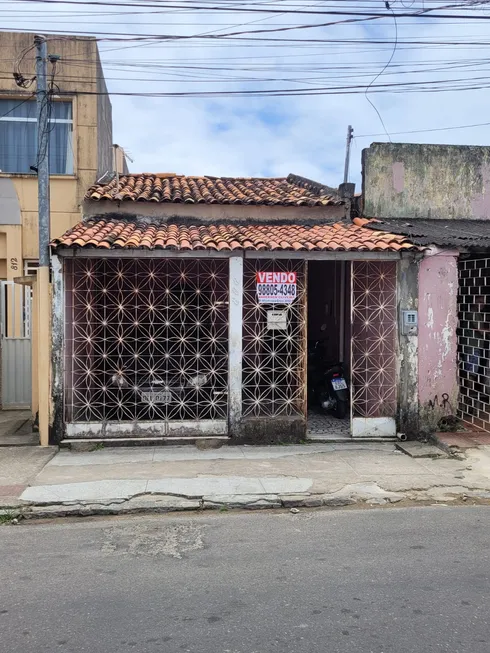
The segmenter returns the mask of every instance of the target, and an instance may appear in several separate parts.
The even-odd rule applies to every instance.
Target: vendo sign
[[[258,301],[262,304],[289,304],[293,302],[297,294],[297,279],[296,272],[256,272],[256,281]]]

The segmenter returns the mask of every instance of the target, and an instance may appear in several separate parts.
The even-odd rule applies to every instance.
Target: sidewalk
[[[32,431],[32,416],[30,410],[0,410],[0,447],[13,446],[39,445],[39,434]]]
[[[56,453],[57,449],[53,447],[44,448],[31,446],[2,446],[0,449],[0,508],[19,504],[21,495],[30,484],[35,481],[36,477],[53,457]]]
[[[490,500],[490,447],[468,450],[461,461],[436,451],[437,458],[407,456],[390,443],[347,443],[261,447],[253,446],[231,447],[201,451],[192,446],[174,446],[99,450],[88,453],[64,451],[48,455],[35,475],[28,479],[29,486],[18,493],[17,500],[11,502],[12,508],[22,506],[27,516],[94,514],[116,514],[130,512],[242,507],[247,508],[314,506],[337,506],[361,503],[380,505],[406,500],[413,501],[447,502],[461,499]],[[30,448],[32,452],[45,452],[38,448]]]

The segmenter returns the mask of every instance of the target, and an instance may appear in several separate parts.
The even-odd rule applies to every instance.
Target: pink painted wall
[[[456,331],[458,319],[457,310],[458,277],[457,252],[438,250],[433,248],[428,256],[420,262],[419,274],[419,401],[421,408],[425,407],[437,397],[440,405],[442,393],[447,393],[453,409],[456,412],[458,392],[457,367],[457,342]]]

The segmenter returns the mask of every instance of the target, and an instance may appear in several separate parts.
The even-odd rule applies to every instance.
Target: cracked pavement
[[[11,502],[11,507],[23,506],[24,512],[32,516],[123,513],[205,509],[340,506],[361,503],[380,505],[409,501],[447,502],[462,499],[490,500],[490,448],[484,447],[468,450],[463,457],[413,458],[399,451],[393,443],[348,443],[258,447],[224,446],[218,449],[199,450],[192,446],[177,446],[103,449],[90,452],[61,451],[51,458],[22,492],[17,502]]]

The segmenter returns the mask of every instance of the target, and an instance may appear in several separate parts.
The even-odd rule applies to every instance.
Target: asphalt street
[[[0,528],[0,653],[74,652],[107,653],[191,653],[413,653],[487,653],[490,649],[490,508],[469,506],[327,511],[302,511],[298,513],[201,513],[176,517],[171,515],[48,523],[28,523]]]

